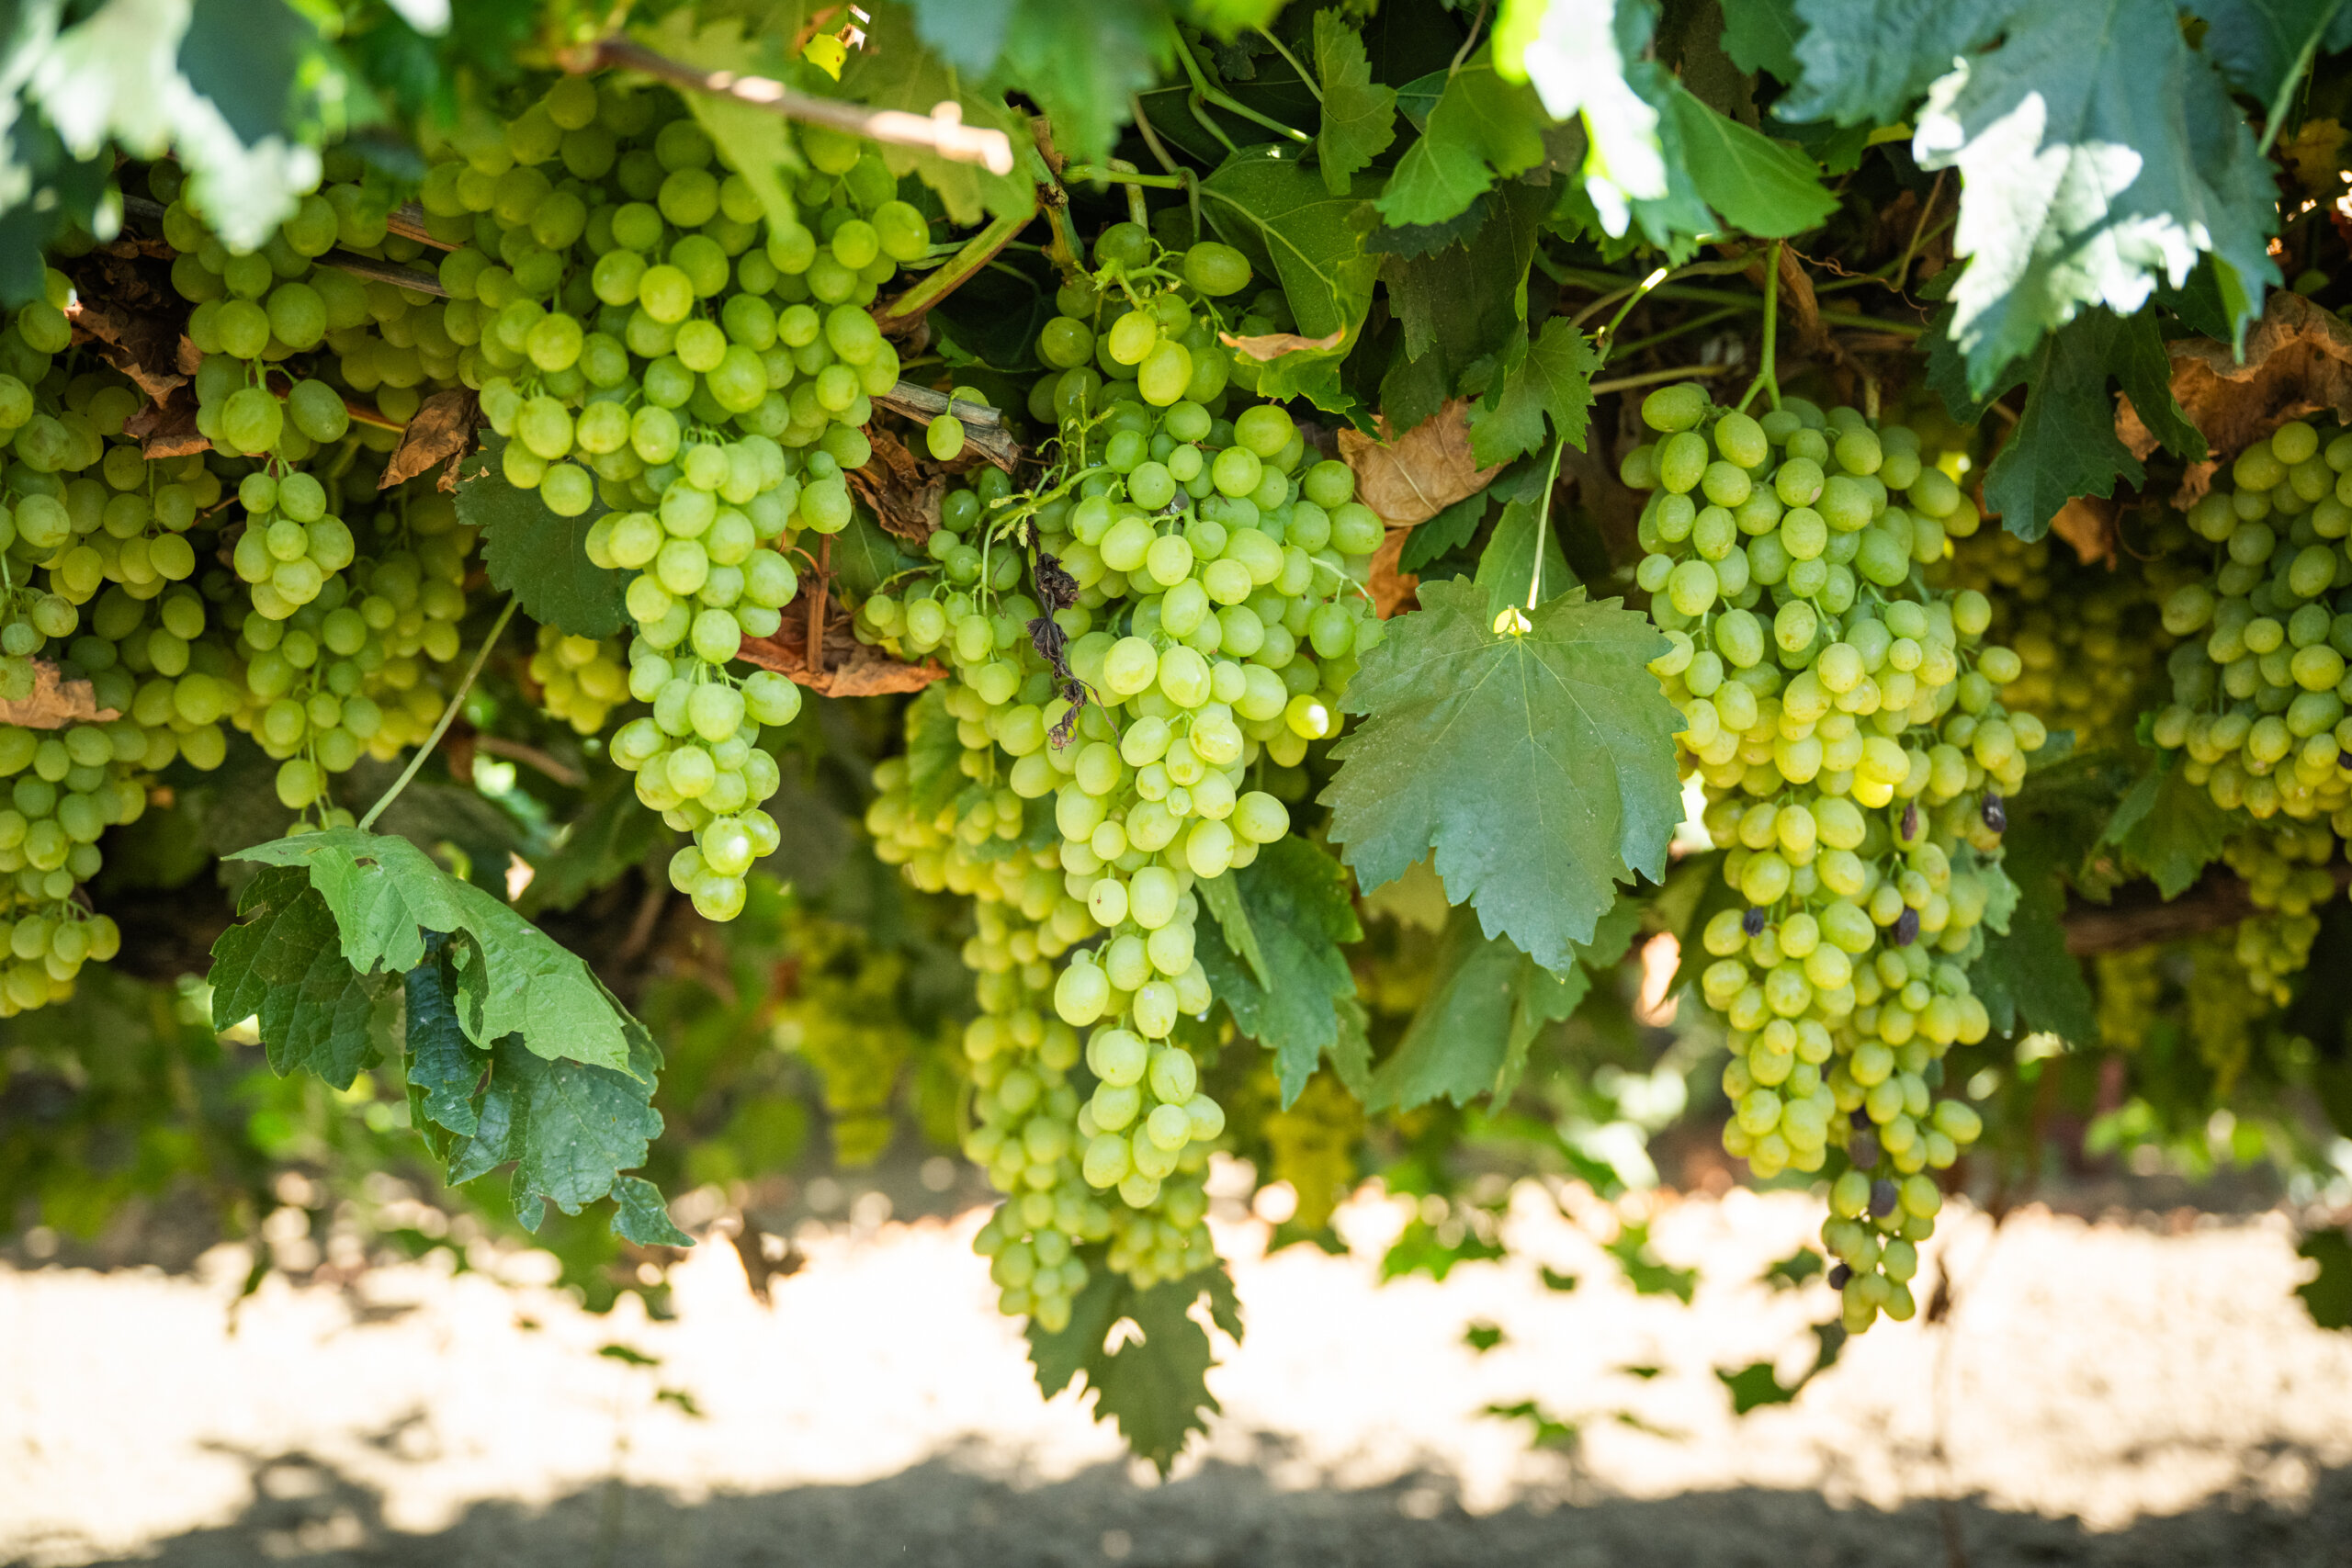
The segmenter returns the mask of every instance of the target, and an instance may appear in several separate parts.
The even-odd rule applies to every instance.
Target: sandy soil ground
[[[267,1561],[378,1564],[1327,1563],[1630,1564],[2352,1564],[2352,1337],[2313,1328],[2290,1293],[2300,1268],[2279,1219],[2103,1225],[2028,1210],[1998,1228],[1963,1210],[1935,1250],[1958,1287],[1948,1324],[1880,1326],[1792,1404],[1736,1419],[1714,1370],[1775,1358],[1792,1376],[1810,1363],[1826,1288],[1774,1292],[1755,1281],[1811,1228],[1804,1199],[1741,1193],[1665,1207],[1652,1229],[1659,1254],[1705,1271],[1694,1306],[1632,1293],[1590,1238],[1532,1188],[1513,1208],[1513,1261],[1379,1286],[1370,1261],[1404,1211],[1367,1199],[1342,1217],[1358,1256],[1261,1252],[1262,1226],[1226,1226],[1249,1333],[1211,1378],[1225,1415],[1161,1484],[1070,1393],[1046,1404],[967,1244],[978,1215],[810,1236],[810,1264],[759,1304],[728,1247],[703,1247],[679,1276],[674,1322],[586,1315],[547,1292],[418,1266],[372,1272],[353,1291],[271,1286],[231,1312],[242,1259],[218,1252],[193,1277],[53,1269],[0,1275],[0,1561],[50,1568],[140,1558],[182,1568]],[[1531,1451],[1527,1427],[1480,1415],[1487,1404],[1533,1400],[1582,1431],[1571,1450]],[[1500,1325],[1503,1342],[1481,1356],[1462,1342],[1471,1321]],[[1545,1290],[1538,1264],[1583,1277],[1572,1293]],[[617,1342],[659,1363],[636,1367],[596,1351]]]

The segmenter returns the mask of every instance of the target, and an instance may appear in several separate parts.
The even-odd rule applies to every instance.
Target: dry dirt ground
[[[372,1273],[352,1291],[270,1286],[231,1314],[241,1260],[217,1253],[196,1273],[0,1270],[0,1562],[51,1568],[96,1562],[480,1565],[1186,1564],[1543,1564],[1546,1568],[2059,1564],[2352,1568],[2352,1337],[2315,1330],[2290,1293],[2300,1270],[2280,1219],[2097,1224],[2029,1210],[1998,1227],[1963,1211],[1936,1248],[1959,1288],[1948,1325],[1882,1325],[1789,1404],[1735,1419],[1714,1370],[1776,1357],[1792,1373],[1809,1363],[1826,1288],[1775,1292],[1755,1281],[1812,1224],[1804,1199],[1746,1194],[1674,1203],[1655,1216],[1657,1252],[1705,1270],[1694,1307],[1631,1292],[1589,1236],[1531,1188],[1513,1208],[1514,1260],[1380,1286],[1371,1261],[1403,1210],[1366,1199],[1343,1216],[1357,1257],[1260,1253],[1262,1226],[1226,1226],[1249,1333],[1211,1378],[1225,1414],[1164,1484],[1131,1464],[1070,1393],[1044,1404],[967,1242],[978,1216],[812,1235],[809,1265],[757,1303],[729,1247],[705,1246],[680,1274],[674,1322],[590,1317],[545,1292],[417,1266]],[[1571,1449],[1532,1451],[1526,1426],[1480,1415],[1486,1404],[1532,1400],[1581,1431]],[[1462,1342],[1474,1319],[1506,1336],[1483,1356]],[[1538,1265],[1582,1277],[1573,1292],[1545,1290]],[[617,1342],[659,1363],[641,1367],[595,1352]]]

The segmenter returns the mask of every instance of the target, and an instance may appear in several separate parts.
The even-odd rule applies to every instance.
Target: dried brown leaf
[[[782,673],[796,682],[828,696],[856,696],[919,691],[948,674],[935,660],[910,665],[855,638],[847,617],[837,613],[827,617],[821,651],[823,671],[813,674],[808,662],[808,612],[814,596],[805,593],[784,610],[782,624],[774,637],[744,639],[739,656],[747,661]]]
[[[1222,344],[1254,360],[1264,363],[1294,352],[1328,350],[1339,347],[1346,336],[1343,326],[1322,337],[1311,338],[1294,333],[1239,335],[1222,332],[1217,335]]]
[[[2051,530],[2073,547],[2084,565],[2109,564],[2115,557],[2117,536],[2116,523],[2117,508],[2111,501],[2095,497],[2080,497],[2068,501],[2052,520]]]
[[[153,402],[162,403],[188,378],[178,367],[180,333],[177,325],[160,316],[135,311],[114,300],[76,294],[65,311],[79,338],[96,343],[99,355],[134,382]]]
[[[480,421],[478,399],[472,391],[460,388],[437,392],[425,399],[407,425],[400,446],[394,451],[379,481],[379,489],[390,489],[432,468],[463,457]]]
[[[1383,419],[1378,440],[1344,427],[1337,436],[1340,456],[1356,476],[1358,498],[1391,525],[1408,526],[1431,517],[1447,506],[1487,487],[1502,466],[1480,468],[1472,457],[1467,400],[1456,399],[1443,405],[1439,412],[1398,437]]]
[[[866,426],[873,458],[864,468],[845,471],[845,478],[888,533],[920,546],[940,526],[940,503],[947,486],[939,473],[927,472],[896,434],[876,423]]]
[[[0,701],[0,722],[36,729],[55,729],[77,723],[104,723],[120,716],[119,710],[98,708],[91,682],[82,679],[65,680],[55,666],[46,661],[35,661],[36,685],[30,696],[17,701]]]
[[[2204,495],[2219,465],[2287,422],[2320,412],[2352,421],[2352,326],[2301,295],[2280,289],[2269,294],[2263,317],[2248,331],[2244,361],[2233,358],[2229,344],[2207,338],[2186,338],[2168,344],[2173,396],[2212,448],[2212,460],[2189,466],[2173,501],[2184,508]],[[2116,434],[2135,455],[2144,459],[2159,445],[2126,396],[2119,400]]]
[[[180,387],[163,404],[151,403],[140,409],[125,422],[124,434],[140,442],[142,455],[151,461],[187,456],[209,450],[209,442],[196,427],[197,402],[191,387]]]
[[[1418,608],[1418,576],[1400,570],[1401,552],[1412,530],[1408,525],[1388,528],[1369,563],[1367,585],[1379,616],[1385,618]]]

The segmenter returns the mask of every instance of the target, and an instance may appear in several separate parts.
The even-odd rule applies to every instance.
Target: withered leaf
[[[886,532],[920,546],[940,526],[940,506],[946,486],[941,475],[926,472],[899,436],[877,423],[865,428],[873,457],[864,468],[845,471],[845,477]]]
[[[2352,328],[2328,310],[2292,291],[2278,290],[2268,295],[2263,316],[2248,332],[2243,363],[2234,358],[2228,344],[2198,336],[2169,343],[2171,391],[2188,419],[2206,436],[2213,458],[2188,466],[2173,502],[2185,508],[2203,496],[2221,464],[2289,421],[2319,413],[2352,420]],[[2135,456],[2144,458],[2159,445],[2126,396],[2118,400],[2117,436]]]
[[[379,489],[390,489],[435,467],[462,457],[479,423],[479,402],[473,391],[460,388],[436,392],[425,400],[406,426],[401,443],[387,464]]]
[[[64,680],[56,666],[45,660],[35,661],[36,684],[31,695],[17,701],[0,701],[0,722],[35,729],[56,729],[78,723],[104,723],[120,716],[119,711],[96,706],[92,682],[85,679]]]
[[[808,658],[808,614],[814,596],[805,592],[785,610],[779,630],[770,637],[744,639],[739,654],[744,660],[782,673],[796,682],[825,695],[844,697],[918,691],[946,676],[946,669],[933,660],[910,665],[854,638],[848,617],[835,610],[826,620],[821,649],[822,671],[811,672]]]
[[[1329,350],[1339,347],[1346,336],[1343,326],[1322,337],[1307,337],[1294,333],[1277,333],[1241,335],[1220,332],[1217,336],[1222,344],[1254,360],[1264,363],[1294,352]]]
[[[1444,404],[1438,412],[1398,436],[1383,419],[1379,440],[1343,427],[1337,435],[1340,456],[1356,475],[1358,498],[1393,525],[1409,525],[1428,519],[1447,506],[1487,486],[1501,467],[1478,468],[1471,453],[1468,400],[1455,399]]]
[[[1417,575],[1399,570],[1402,550],[1412,531],[1409,527],[1396,526],[1388,528],[1369,563],[1367,586],[1380,617],[1386,618],[1419,607]]]

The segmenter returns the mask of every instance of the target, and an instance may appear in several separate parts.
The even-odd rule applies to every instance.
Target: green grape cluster
[[[628,670],[623,664],[618,645],[611,639],[594,639],[567,634],[553,626],[542,626],[537,632],[537,645],[527,665],[528,674],[539,687],[541,707],[548,714],[570,724],[577,733],[585,736],[600,732],[612,708],[629,699]]]
[[[2165,657],[2173,643],[2159,615],[2163,556],[2145,571],[2081,565],[2064,542],[2044,539],[2028,543],[1999,528],[1960,540],[1936,581],[1943,588],[1982,592],[1994,608],[1987,637],[2018,652],[2023,671],[2001,694],[2005,705],[2034,713],[2050,730],[2072,732],[2079,748],[2127,747],[2153,689],[2162,681]]]
[[[2283,1008],[2292,999],[2291,978],[2305,968],[2321,926],[2315,910],[2337,896],[2337,886],[2329,867],[2337,849],[2335,833],[2326,822],[2274,821],[2233,838],[2223,849],[2223,861],[2245,882],[2250,899],[2260,913],[2241,919],[2234,928],[2233,951],[2253,992]]]
[[[2162,604],[2165,629],[2183,640],[2168,658],[2172,701],[2154,714],[2151,733],[2157,747],[2187,753],[2182,773],[2226,810],[2243,809],[2254,820],[2329,821],[2338,840],[2352,832],[2352,772],[2343,762],[2352,752],[2352,674],[2346,662],[2352,650],[2352,601],[2340,592],[2352,583],[2352,561],[2344,545],[2352,519],[2352,432],[2326,440],[2311,424],[2296,420],[2240,453],[2228,474],[2188,513],[2188,526],[2211,550],[2209,574],[2174,590]]]
[[[504,120],[469,117],[435,151],[421,199],[435,233],[455,242],[437,272],[450,298],[438,321],[502,446],[503,475],[567,517],[605,502],[584,544],[593,563],[633,573],[626,602],[636,626],[625,690],[654,709],[615,736],[613,756],[636,773],[639,796],[697,840],[673,863],[673,880],[708,918],[729,919],[744,902],[743,871],[778,841],[774,822],[756,807],[777,787],[773,761],[755,748],[759,727],[789,723],[800,704],[797,688],[765,671],[742,681],[729,671],[745,639],[775,637],[798,582],[786,553],[797,532],[837,533],[853,515],[845,472],[867,462],[870,399],[896,384],[899,359],[866,309],[900,264],[927,254],[929,229],[871,148],[820,130],[804,138],[810,166],[793,192],[810,222],[773,215],[673,94],[569,76]]]
[[[1900,1321],[1917,1309],[1906,1285],[1941,1198],[1930,1170],[1951,1166],[1981,1128],[1966,1103],[1935,1098],[1948,1048],[1984,1038],[1991,1022],[1967,976],[1997,879],[2003,794],[2015,791],[2047,733],[2039,717],[1999,700],[2022,666],[2014,650],[1983,642],[1992,611],[1983,593],[1928,590],[1920,571],[1978,526],[1974,508],[1905,426],[1875,427],[1857,411],[1790,400],[1761,419],[1710,405],[1703,389],[1686,384],[1650,394],[1642,413],[1660,439],[1628,453],[1623,478],[1649,496],[1637,528],[1645,554],[1636,576],[1673,648],[1652,665],[1686,719],[1679,742],[1711,799],[1704,819],[1743,906],[1721,910],[1703,929],[1702,997],[1729,1023],[1732,1057],[1722,1080],[1735,1111],[1723,1142],[1760,1176],[1823,1170],[1842,1153],[1823,1237],[1838,1262],[1848,1328],[1860,1332],[1882,1311]]]
[[[885,1153],[896,1131],[891,1108],[910,1057],[918,1049],[954,1050],[952,1039],[934,1040],[907,1015],[909,964],[904,951],[880,943],[865,927],[812,915],[795,907],[786,911],[782,948],[789,956],[790,980],[774,1011],[775,1038],[781,1048],[798,1052],[817,1070],[829,1118],[833,1157],[842,1167],[869,1166]]]
[[[981,976],[983,1015],[966,1042],[976,1064],[1016,1057],[1010,1095],[988,1083],[969,1151],[1012,1198],[983,1235],[1012,1310],[1052,1323],[1065,1308],[1033,1284],[1069,1247],[1101,1241],[1104,1264],[1142,1284],[1187,1273],[1211,1259],[1201,1176],[1226,1114],[1201,1088],[1200,1035],[1184,1027],[1214,1000],[1194,948],[1203,883],[1246,865],[1291,827],[1274,784],[1337,726],[1340,694],[1383,629],[1362,583],[1384,531],[1342,464],[1316,461],[1287,413],[1272,403],[1227,410],[1229,357],[1215,345],[1215,299],[1247,284],[1248,264],[1216,244],[1170,257],[1131,225],[1117,225],[1097,243],[1098,271],[1062,290],[1038,351],[1054,371],[1036,384],[1029,408],[1057,429],[1046,476],[1025,492],[992,468],[944,497],[924,565],[859,605],[857,633],[904,655],[942,654],[954,677],[933,702],[958,732],[963,790],[923,820],[907,798],[903,763],[888,766],[869,827],[918,887],[980,888],[979,931],[966,956]],[[1117,1193],[1103,1223],[1063,1224],[1045,1241],[1052,1193]],[[1064,1220],[1095,1212],[1071,1201]]]

